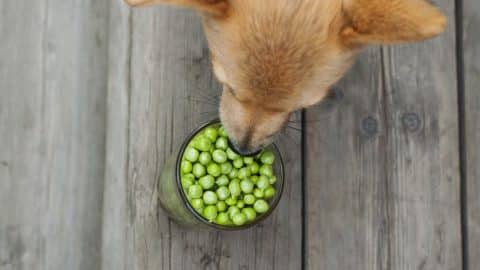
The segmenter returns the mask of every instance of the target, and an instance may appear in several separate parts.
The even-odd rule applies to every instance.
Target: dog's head
[[[348,69],[356,52],[363,47],[370,44],[388,44],[421,40],[433,37],[442,32],[446,24],[446,17],[437,9],[423,0],[164,0],[127,0],[128,4],[137,5],[163,3],[172,3],[192,7],[200,11],[204,16],[204,25],[211,52],[214,71],[224,88],[220,106],[220,117],[236,148],[243,153],[252,152],[270,142],[271,138],[286,124],[292,111],[310,106],[318,102],[326,95],[328,90]]]

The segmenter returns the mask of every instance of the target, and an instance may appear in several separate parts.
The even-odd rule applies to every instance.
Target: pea
[[[265,199],[269,199],[273,197],[274,197],[274,196],[276,192],[276,190],[272,187],[271,186],[267,187],[264,191],[264,195]]]
[[[218,163],[223,163],[227,161],[227,157],[226,153],[222,150],[218,149],[214,151],[212,155],[214,161]]]
[[[249,167],[248,167],[252,175],[253,174],[257,174],[259,171],[259,164],[256,162],[254,162],[250,164]]]
[[[246,202],[244,203],[248,205],[252,205],[254,204],[256,200],[255,196],[251,194],[248,194],[244,196],[243,201]]]
[[[232,219],[234,215],[240,212],[239,208],[235,206],[230,206],[228,210],[228,214],[231,219]]]
[[[203,190],[201,186],[197,184],[194,184],[188,188],[188,195],[193,199],[201,198],[203,193]]]
[[[224,127],[223,126],[219,128],[218,132],[220,136],[224,137],[228,137],[228,136]]]
[[[269,207],[268,203],[264,200],[257,200],[254,204],[254,206],[253,206],[256,212],[262,214],[267,212],[269,208]]]
[[[210,150],[212,146],[212,142],[207,138],[202,136],[203,137],[199,137],[195,142],[195,148],[201,151],[205,151],[206,152]]]
[[[211,191],[206,191],[203,195],[203,200],[205,204],[210,205],[216,204],[218,202],[218,198],[215,192]]]
[[[223,201],[229,198],[230,196],[230,190],[226,186],[222,186],[218,188],[216,192],[217,195],[219,200]]]
[[[210,189],[215,185],[215,181],[214,177],[210,175],[206,175],[199,179],[199,183],[202,187],[205,190]]]
[[[232,171],[233,167],[231,163],[227,161],[228,162],[225,162],[221,164],[220,165],[221,169],[221,173],[225,175],[227,175]]]
[[[247,221],[251,221],[250,222],[255,220],[257,215],[254,209],[249,207],[247,208],[245,208],[240,211],[246,216]]]
[[[238,178],[240,179],[244,179],[250,176],[251,174],[250,170],[246,167],[242,167],[244,168],[240,168],[238,172]]]
[[[225,200],[225,201],[228,206],[231,206],[236,205],[237,201],[237,199],[232,197],[229,198]]]
[[[193,174],[189,173],[189,174],[182,175],[181,177],[182,181],[184,180],[188,180],[187,179],[192,181],[193,183],[195,180],[195,176]]]
[[[203,209],[204,205],[204,203],[202,199],[198,198],[196,199],[192,199],[190,203],[193,208],[198,211],[198,210]]]
[[[241,213],[237,213],[232,217],[232,221],[235,225],[240,226],[244,225],[247,221],[247,216],[246,218],[245,214]]]
[[[212,157],[210,153],[208,152],[202,152],[199,156],[199,161],[202,165],[206,165],[210,163],[212,159]]]
[[[244,208],[245,204],[243,201],[238,201],[236,205],[239,209],[240,209]]]
[[[238,169],[242,168],[244,164],[243,163],[243,159],[241,158],[236,158],[233,162],[233,166]]]
[[[216,129],[212,127],[207,127],[204,132],[204,136],[210,140],[210,141],[215,142],[217,140],[218,134],[218,133]]]
[[[185,151],[184,158],[185,156],[185,159],[191,162],[196,162],[198,160],[199,154],[198,150],[194,149],[196,148],[188,147]]]
[[[220,214],[219,212],[216,218],[216,223],[220,225],[228,225],[230,221],[229,218],[229,217],[227,213],[221,212]]]
[[[264,192],[261,190],[257,188],[255,188],[253,192],[253,195],[257,198],[263,198],[264,196]]]
[[[234,198],[238,197],[241,193],[240,185],[238,180],[234,179],[236,180],[232,180],[229,185],[229,189],[232,197]]]
[[[210,205],[206,207],[205,208],[203,211],[203,217],[207,219],[208,221],[212,222],[216,218],[218,214],[218,210],[217,210],[216,206]]]
[[[252,183],[256,184],[259,178],[259,176],[255,175],[254,175],[249,178]]]
[[[183,188],[186,190],[188,190],[188,188],[194,184],[194,180],[193,180],[189,178],[182,178],[181,180]]]
[[[264,151],[261,155],[260,159],[263,164],[273,165],[275,159],[275,155],[270,151]]]
[[[277,177],[274,175],[272,175],[272,178],[271,176],[269,180],[270,184],[274,185],[272,184],[275,184],[277,181]]]
[[[263,190],[270,186],[269,178],[263,175],[261,175],[258,180],[256,184],[256,185],[259,189]]]
[[[225,202],[223,201],[218,201],[216,205],[219,212],[222,212],[226,210],[227,206]]]
[[[254,185],[249,179],[245,179],[240,182],[240,187],[243,193],[249,194],[247,193],[252,193],[254,188]]]
[[[243,160],[245,164],[249,165],[253,163],[254,162],[254,158],[252,157],[244,157]]]
[[[269,177],[273,176],[273,171],[272,166],[267,164],[264,164],[260,167],[259,172],[260,174]]]
[[[184,173],[189,173],[193,170],[192,169],[193,166],[191,162],[187,160],[183,160],[181,163],[181,171]]]
[[[226,150],[227,150],[228,146],[228,140],[226,138],[222,137],[218,138],[215,145],[217,149]]]
[[[219,165],[215,163],[212,163],[207,166],[207,172],[211,175],[215,177],[216,177],[220,176],[221,172],[221,169]]]
[[[229,146],[226,151],[226,152],[228,159],[233,160],[237,159],[239,156],[238,154],[233,151]]]
[[[218,177],[216,181],[216,184],[219,186],[227,186],[229,184],[229,180],[227,176],[223,175],[219,177]]]
[[[232,169],[230,173],[228,175],[229,178],[232,179],[237,178],[238,176],[238,170],[234,168],[235,169]]]
[[[205,175],[206,174],[206,170],[204,166],[199,163],[194,163],[192,171],[194,176],[198,178],[199,178]]]

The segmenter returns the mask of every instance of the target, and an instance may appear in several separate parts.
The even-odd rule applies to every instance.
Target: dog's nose
[[[230,148],[238,154],[242,156],[248,156],[246,157],[254,156],[260,153],[261,151],[261,149],[251,149],[247,146],[238,145],[230,140],[231,139],[228,139],[228,143]]]

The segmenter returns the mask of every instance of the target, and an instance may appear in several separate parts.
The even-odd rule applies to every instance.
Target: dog
[[[424,40],[440,34],[445,28],[447,20],[440,10],[424,0],[124,0],[132,6],[143,6],[163,3],[179,5],[195,9],[202,14],[203,24],[210,50],[213,69],[217,79],[224,86],[219,108],[220,118],[231,140],[232,145],[240,154],[247,155],[255,152],[271,142],[273,137],[286,125],[292,112],[320,102],[328,93],[329,88],[339,80],[351,66],[355,57],[362,48],[375,44],[391,44]]]

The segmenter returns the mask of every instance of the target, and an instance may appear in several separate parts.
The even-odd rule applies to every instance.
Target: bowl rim
[[[277,186],[277,194],[274,201],[270,205],[269,210],[254,221],[241,226],[226,226],[217,224],[210,222],[195,211],[189,202],[181,184],[181,166],[182,156],[187,146],[195,136],[207,127],[216,124],[221,124],[220,118],[215,118],[215,119],[205,122],[193,130],[184,140],[177,154],[175,165],[175,170],[176,186],[182,200],[188,211],[200,222],[209,227],[225,231],[238,231],[247,229],[259,224],[272,214],[278,205],[283,194],[285,183],[285,174],[283,157],[279,149],[275,143],[273,143],[269,146],[273,147],[278,156],[280,164],[280,171],[281,181],[277,181],[277,183],[281,183],[280,187]]]

